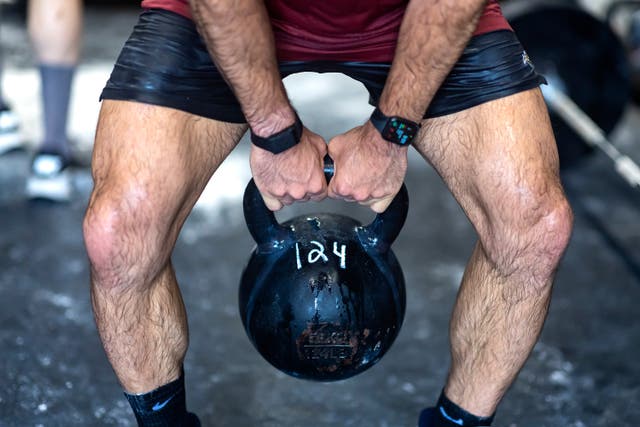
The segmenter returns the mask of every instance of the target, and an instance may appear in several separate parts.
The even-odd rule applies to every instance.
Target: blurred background
[[[574,235],[557,277],[550,314],[541,338],[525,368],[500,407],[496,425],[515,427],[636,427],[640,418],[640,326],[638,304],[640,297],[640,91],[640,2],[603,0],[563,1],[501,1],[505,12],[537,68],[550,82],[544,93],[551,113],[561,156],[563,182],[576,216]],[[139,14],[139,1],[86,0],[81,29],[81,48],[71,86],[67,127],[70,164],[67,168],[70,190],[64,200],[30,196],[28,189],[42,142],[46,137],[42,95],[41,62],[27,28],[27,2],[0,0],[1,84],[6,116],[0,117],[0,129],[18,137],[0,140],[0,426],[133,426],[133,418],[97,338],[88,297],[88,269],[81,233],[81,221],[92,186],[89,164],[99,107],[98,98],[113,64]],[[190,319],[191,346],[185,363],[189,405],[208,426],[356,426],[415,427],[419,410],[436,400],[448,369],[447,329],[449,313],[476,235],[440,179],[413,151],[406,180],[411,202],[409,218],[393,249],[403,267],[407,285],[408,303],[404,326],[394,346],[378,365],[356,378],[324,385],[292,379],[270,367],[254,350],[243,331],[237,308],[237,284],[253,244],[242,218],[241,195],[250,178],[246,137],[214,176],[184,228],[173,254]],[[371,112],[365,88],[342,75],[302,73],[285,80],[292,101],[307,126],[327,139],[364,121]],[[372,215],[355,207],[326,202],[294,206],[277,215],[282,220],[309,210],[336,210],[368,222]]]

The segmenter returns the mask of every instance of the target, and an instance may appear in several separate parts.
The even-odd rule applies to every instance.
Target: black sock
[[[139,426],[142,427],[199,427],[200,424],[195,415],[188,413],[186,409],[186,404],[184,380],[183,372],[178,379],[147,393],[137,395],[124,393],[132,408]]]
[[[434,427],[469,427],[490,426],[493,420],[494,416],[486,417],[478,417],[468,412],[449,400],[445,395],[443,390],[441,394],[436,406],[435,423]]]

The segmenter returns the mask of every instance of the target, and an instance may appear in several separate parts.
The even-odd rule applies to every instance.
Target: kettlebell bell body
[[[245,218],[250,231],[257,243],[243,272],[239,289],[239,308],[245,331],[258,352],[274,367],[294,377],[320,381],[333,381],[349,378],[366,370],[378,362],[391,346],[398,334],[404,319],[406,300],[404,277],[399,263],[390,247],[403,225],[408,210],[408,196],[404,186],[385,213],[378,215],[368,227],[347,216],[325,213],[297,217],[280,225],[271,211],[267,209],[254,183],[250,181],[244,197]]]

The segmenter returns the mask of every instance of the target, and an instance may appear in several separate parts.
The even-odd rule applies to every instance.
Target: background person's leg
[[[0,155],[17,148],[21,146],[23,142],[20,134],[19,125],[19,120],[17,116],[12,110],[10,106],[5,99],[2,86],[3,80],[4,58],[4,47],[2,43],[2,31],[0,31]],[[2,13],[3,6],[0,1],[0,21],[1,23],[3,18]]]
[[[27,194],[31,197],[39,197],[62,201],[69,198],[71,189],[70,183],[65,169],[71,158],[67,133],[68,112],[73,78],[80,55],[83,7],[82,0],[30,0],[28,11],[28,30],[36,54],[41,79],[43,122],[44,136],[37,149],[32,166],[32,175],[27,183]]]
[[[185,310],[170,257],[181,227],[214,171],[231,151],[246,129],[245,125],[234,125],[206,119],[168,108],[123,101],[104,101],[97,131],[92,165],[95,185],[84,221],[84,235],[91,266],[92,299],[97,326],[108,358],[126,392],[132,394],[147,393],[178,379],[188,344],[187,322]]]
[[[487,417],[493,414],[499,402],[527,359],[539,335],[547,313],[554,274],[570,238],[572,214],[560,184],[557,152],[545,105],[539,91],[535,89],[490,102],[452,115],[426,121],[416,148],[436,169],[451,190],[478,232],[479,240],[467,266],[452,316],[450,331],[452,357],[450,370],[444,392],[451,401],[475,416]]]
[[[37,58],[42,63],[60,65],[75,65],[79,60],[82,30],[83,0],[29,0],[28,19],[28,29]]]

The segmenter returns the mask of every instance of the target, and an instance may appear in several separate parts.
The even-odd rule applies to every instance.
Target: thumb
[[[283,204],[277,199],[263,194],[262,196],[265,204],[268,209],[272,211],[276,211],[280,210],[283,206]]]
[[[383,213],[389,206],[393,200],[394,196],[389,196],[381,199],[373,200],[372,200],[366,203],[365,204],[369,206],[370,209],[379,214],[379,213]]]

